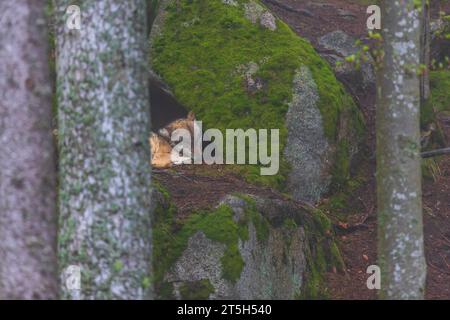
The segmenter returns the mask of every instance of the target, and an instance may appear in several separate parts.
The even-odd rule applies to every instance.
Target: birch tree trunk
[[[414,0],[396,1],[384,0],[383,5],[383,29],[384,53],[383,63],[378,75],[377,136],[377,184],[379,220],[379,257],[382,274],[381,298],[390,299],[423,299],[426,268],[424,257],[421,191],[420,134],[419,116],[420,102],[420,85],[417,73],[420,62],[420,34],[419,13],[414,6]]]
[[[44,10],[45,0],[33,1],[0,1],[0,299],[55,299],[58,293],[56,254],[56,179],[51,119],[51,88],[48,63],[48,42]]]
[[[63,271],[71,265],[81,267],[81,290],[62,284],[63,298],[80,299],[140,299],[151,298],[150,281],[151,264],[150,177],[150,153],[148,145],[150,114],[148,90],[146,0],[102,0],[81,2],[81,30],[70,30],[66,25],[65,9],[73,3],[69,0],[56,0],[57,38],[57,91],[59,108],[60,210],[59,259]]]

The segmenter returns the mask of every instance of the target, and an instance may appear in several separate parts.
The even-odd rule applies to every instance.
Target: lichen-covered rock
[[[262,90],[264,85],[262,80],[257,74],[260,68],[259,64],[252,61],[244,65],[241,65],[236,68],[237,73],[242,76],[242,77],[245,81],[246,87],[248,92],[250,93],[254,93],[257,91]],[[260,64],[264,64],[264,61],[261,61]]]
[[[260,23],[260,25],[272,31],[275,31],[277,27],[276,24],[276,20],[273,14],[260,4],[255,1],[249,1],[248,3],[244,3],[245,15],[253,24]]]
[[[356,39],[340,30],[336,30],[323,36],[318,41],[320,46],[334,53],[323,53],[322,55],[333,67],[339,79],[341,79],[352,86],[357,93],[363,94],[367,94],[367,90],[374,90],[376,81],[373,58],[366,52],[362,52],[362,48],[356,44]],[[358,69],[354,63],[345,59],[357,54],[361,53],[366,61],[363,61]]]
[[[306,266],[305,257],[305,242],[304,229],[300,227],[290,229],[281,227],[278,228],[267,226],[267,234],[258,238],[258,233],[254,224],[251,220],[248,224],[248,238],[239,240],[238,248],[244,264],[238,278],[233,281],[224,278],[222,268],[222,260],[226,250],[226,245],[208,239],[202,231],[198,231],[189,239],[187,248],[165,277],[166,281],[174,283],[175,294],[176,298],[183,298],[179,292],[179,284],[190,281],[199,281],[208,279],[215,289],[208,298],[215,299],[291,299],[301,291]],[[233,197],[229,197],[221,204],[230,206],[234,214],[248,210],[248,205],[245,200]],[[237,217],[237,224],[246,216]]]
[[[350,96],[335,76],[328,63],[317,54],[309,42],[299,37],[283,22],[275,18],[261,2],[256,0],[224,1],[220,0],[202,1],[178,1],[164,0],[162,4],[151,33],[152,45],[151,64],[153,71],[161,77],[182,105],[196,113],[198,119],[203,120],[203,128],[234,129],[280,129],[280,173],[274,176],[260,176],[259,166],[247,166],[238,170],[249,182],[267,185],[292,194],[295,199],[315,202],[334,184],[345,183],[350,175],[350,164],[364,135],[364,127],[361,114]],[[299,112],[305,117],[299,120]],[[306,80],[308,85],[302,84]]]
[[[294,89],[293,98],[286,116],[286,125],[288,129],[288,134],[287,143],[285,151],[286,157],[292,167],[292,170],[288,180],[289,189],[295,197],[299,199],[316,200],[326,191],[331,181],[331,175],[332,163],[327,159],[332,159],[333,149],[326,138],[321,114],[318,107],[319,95],[317,86],[308,67],[303,65],[294,76]]]
[[[234,6],[238,6],[238,2],[234,0],[222,0],[222,1],[224,4]]]
[[[332,239],[331,225],[325,217],[319,213],[300,208],[295,203],[278,199],[264,199],[257,197],[256,196],[227,196],[213,212],[195,213],[165,239],[164,232],[171,229],[170,224],[161,222],[159,214],[154,226],[155,242],[155,253],[156,291],[160,299],[292,299],[300,297],[309,297],[317,295],[320,285],[320,274],[330,268],[342,269],[343,267],[337,248]],[[167,207],[167,197],[165,201]]]

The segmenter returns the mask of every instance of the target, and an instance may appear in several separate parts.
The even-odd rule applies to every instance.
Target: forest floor
[[[339,235],[340,247],[347,270],[345,274],[328,273],[326,284],[327,295],[333,299],[376,299],[376,292],[367,289],[366,282],[368,276],[366,272],[367,267],[377,263],[376,249],[377,245],[377,229],[375,189],[374,167],[368,173],[372,178],[353,193],[353,203],[347,203],[348,208],[356,208],[356,212],[346,219],[345,226],[363,222],[363,227],[344,234]],[[424,218],[425,250],[427,265],[427,276],[426,299],[450,299],[450,192],[450,156],[440,158],[439,165],[441,172],[435,181],[428,179],[424,181],[423,190]],[[335,220],[334,224],[343,224]]]
[[[346,207],[350,213],[341,222],[342,216],[335,215],[332,211],[328,212],[330,218],[336,226],[340,226],[337,231],[341,250],[346,267],[346,273],[326,273],[325,289],[325,298],[336,299],[376,299],[378,293],[367,289],[366,282],[368,276],[366,272],[367,267],[377,263],[376,249],[377,245],[375,162],[374,155],[375,109],[374,96],[369,96],[366,104],[360,106],[365,117],[369,133],[368,146],[368,159],[361,170],[366,178],[364,183],[347,198]],[[426,298],[431,299],[450,299],[450,157],[442,157],[437,161],[440,172],[434,179],[425,179],[423,189],[425,244],[426,256],[428,268]],[[248,183],[222,166],[199,166],[194,165],[173,168],[169,170],[154,170],[154,177],[168,189],[175,204],[179,209],[178,218],[182,219],[192,210],[207,209],[216,204],[226,195],[234,193],[247,193],[272,198],[284,198],[285,196],[271,189],[257,187]],[[356,38],[364,37],[366,30],[366,6],[358,4],[358,0],[351,1],[335,0],[312,1],[290,0],[263,0],[277,15],[287,23],[300,35],[310,40],[313,45],[317,46],[317,39],[327,33],[338,30],[342,30]],[[450,14],[450,1],[444,3],[444,10]],[[450,120],[448,130],[450,134]]]
[[[368,276],[366,272],[367,267],[376,263],[377,259],[376,252],[377,236],[374,165],[368,164],[364,170],[370,178],[355,191],[345,207],[352,208],[354,214],[347,216],[343,222],[332,212],[328,212],[330,218],[335,226],[343,226],[337,230],[340,248],[346,267],[346,273],[338,273],[330,272],[326,274],[324,297],[332,299],[376,299],[376,292],[367,289],[366,282]],[[208,209],[216,205],[227,195],[235,193],[251,194],[273,199],[287,199],[286,196],[271,189],[258,187],[243,181],[241,177],[230,173],[222,166],[203,166],[194,165],[177,167],[169,170],[154,170],[154,178],[161,183],[169,190],[172,200],[178,209],[177,219],[183,219],[192,211]],[[423,190],[424,212],[425,246],[428,269],[427,284],[427,299],[450,299],[450,157],[443,157],[439,163],[441,172],[435,181],[429,180],[425,181]]]
[[[165,187],[170,193],[171,199],[178,209],[177,214],[177,219],[184,219],[187,215],[193,211],[210,209],[218,204],[225,196],[237,193],[254,195],[263,197],[269,199],[286,199],[286,196],[270,188],[266,188],[253,185],[245,181],[235,173],[231,172],[226,165],[184,165],[165,170],[153,170],[153,177]]]
[[[371,160],[364,169],[367,180],[353,195],[346,206],[356,212],[343,222],[338,222],[334,216],[330,216],[334,223],[346,226],[355,225],[362,225],[356,231],[340,236],[341,249],[347,269],[345,274],[328,273],[327,277],[326,286],[327,295],[333,299],[376,299],[376,292],[368,290],[366,284],[367,277],[366,270],[369,265],[376,264],[377,259],[376,252],[377,242],[375,165],[374,157],[375,135],[375,96],[371,94],[360,99],[361,108],[365,118],[369,134],[368,145]],[[430,299],[450,299],[450,162],[450,157],[443,157],[437,162],[441,172],[433,181],[425,181],[423,188],[425,245],[427,264],[428,268],[426,297]],[[363,38],[366,34],[367,4],[361,5],[366,1],[358,0],[324,0],[320,1],[278,0],[263,0],[271,9],[295,31],[301,36],[307,38],[316,48],[320,52],[317,39],[330,32],[341,30],[356,38]],[[435,19],[441,10],[450,14],[450,1],[440,1],[439,5],[432,7],[432,15]]]

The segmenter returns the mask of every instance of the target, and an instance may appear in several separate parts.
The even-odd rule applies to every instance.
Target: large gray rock
[[[363,61],[358,69],[353,62],[346,62],[346,58],[359,53],[362,49],[356,43],[356,39],[342,31],[338,30],[327,34],[321,37],[318,42],[320,46],[324,48],[327,52],[325,53],[321,53],[321,56],[329,62],[333,68],[338,78],[349,87],[354,88],[352,93],[363,96],[367,94],[367,90],[374,90],[376,81],[375,73],[373,65],[373,59],[369,53],[361,53],[367,61]]]
[[[270,225],[268,238],[262,242],[257,236],[257,232],[254,224],[249,222],[249,236],[247,240],[239,240],[238,248],[244,262],[244,267],[238,280],[234,283],[223,278],[221,261],[226,249],[225,245],[209,239],[199,230],[189,239],[187,248],[166,275],[165,281],[173,284],[175,298],[183,298],[179,288],[187,283],[199,282],[208,279],[213,289],[208,299],[292,299],[301,292],[307,267],[305,254],[307,243],[303,226],[293,227],[285,227],[282,223],[278,226]],[[297,214],[298,208],[285,202],[255,198],[257,210],[268,219],[276,219],[280,221]],[[238,221],[242,218],[244,212],[249,204],[243,199],[233,196],[228,196],[221,203],[230,206],[235,214],[234,218]]]
[[[293,93],[293,98],[286,116],[286,123],[288,131],[287,145],[285,151],[286,158],[291,165],[292,169],[288,179],[288,188],[293,193],[295,200],[305,200],[313,202],[317,200],[327,190],[331,180],[331,169],[332,163],[328,160],[333,158],[334,148],[329,144],[324,132],[324,128],[322,120],[322,116],[317,104],[319,99],[317,86],[308,67],[302,66],[297,72],[294,78]]]

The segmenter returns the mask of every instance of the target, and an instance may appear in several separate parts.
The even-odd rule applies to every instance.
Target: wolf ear
[[[189,120],[194,121],[196,118],[194,112],[193,113],[192,111],[188,113],[187,118]]]

